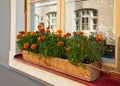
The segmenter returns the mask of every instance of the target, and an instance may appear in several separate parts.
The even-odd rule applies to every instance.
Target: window
[[[52,32],[56,32],[56,27],[57,29],[56,24],[56,20],[57,12],[50,12],[48,13],[47,14],[47,27],[51,29]]]
[[[25,25],[21,28],[21,27],[17,26],[18,23],[20,26],[22,25],[20,24],[24,24],[24,21],[26,20],[23,19],[26,19],[29,20],[29,16],[30,17],[28,14],[27,16],[25,12],[24,14],[24,9],[21,8],[24,8],[24,1],[28,1],[28,0],[12,0],[10,1],[11,3],[11,28],[9,32],[10,32],[10,45],[9,60],[9,64],[10,68],[14,68],[12,69],[18,72],[23,73],[24,75],[39,81],[39,82],[44,84],[46,86],[59,86],[57,85],[62,86],[64,81],[64,85],[67,86],[79,86],[77,85],[83,86],[83,84],[70,80],[66,78],[59,77],[59,76],[49,72],[43,70],[36,67],[34,67],[30,65],[25,64],[21,62],[15,60],[14,57],[14,56],[20,52],[17,53],[16,46],[16,31],[17,33],[21,30],[25,30],[23,28],[26,27],[30,27],[30,23],[29,25],[30,22],[27,21],[26,23],[25,21]],[[27,7],[28,9],[29,7],[29,4],[31,3],[28,2]],[[39,16],[35,15],[36,19],[38,19],[38,17]],[[25,18],[24,17],[25,15],[27,17]],[[26,11],[28,12],[29,9]],[[27,29],[28,31],[30,30],[28,29]],[[23,16],[20,16],[21,15]]]
[[[95,0],[97,1],[91,0],[66,0],[65,3],[65,14],[66,12],[65,19],[66,19],[65,24],[65,30],[66,32],[83,31],[86,35],[90,35],[91,33],[96,34],[97,31],[97,34],[101,34],[102,35],[106,38],[106,42],[105,43],[107,48],[103,56],[103,60],[106,62],[111,63],[115,63],[116,55],[115,56],[116,48],[116,40],[115,42],[116,34],[116,30],[114,26],[114,0],[109,1],[109,0],[104,1],[102,0]],[[107,21],[108,20],[110,21]]]
[[[75,26],[76,30],[76,31],[80,31],[89,30],[89,34],[90,32],[94,32],[95,28],[96,30],[97,24],[97,17],[98,13],[97,15],[97,10],[93,9],[78,9],[80,10],[76,10],[75,13],[75,22],[76,20],[75,24],[76,28]]]
[[[79,18],[80,15],[79,12],[75,12],[76,11],[81,9],[85,9],[84,10],[87,8],[97,9],[91,12],[93,19],[90,20],[92,21],[89,21],[89,17],[83,17],[83,25],[85,24],[89,25],[89,22],[94,22],[93,23],[93,31],[96,27],[98,29],[96,30],[102,29],[103,31],[104,32],[109,32],[106,34],[108,38],[107,42],[108,50],[110,50],[109,57],[108,55],[104,57],[108,57],[109,58],[105,61],[106,63],[109,59],[111,62],[110,58],[113,54],[112,60],[114,60],[114,64],[112,64],[112,66],[118,69],[120,69],[119,63],[120,63],[118,55],[119,54],[118,45],[118,39],[120,35],[120,28],[119,30],[120,24],[120,10],[119,12],[120,6],[120,0],[44,0],[46,1],[42,0],[12,0],[11,3],[11,26],[10,33],[11,31],[10,38],[10,50],[9,61],[9,65],[14,68],[22,71],[38,78],[41,79],[41,76],[43,77],[45,77],[47,81],[51,80],[52,83],[56,83],[57,82],[52,82],[52,77],[48,79],[48,78],[42,75],[40,76],[36,75],[36,73],[41,73],[42,70],[39,70],[35,68],[32,69],[34,69],[32,72],[27,70],[32,68],[31,67],[16,61],[13,58],[16,53],[17,53],[16,48],[16,37],[15,39],[16,32],[22,30],[18,26],[17,24],[19,24],[19,25],[24,22],[24,18],[24,17],[20,17],[21,16],[17,15],[17,12],[21,10],[16,6],[20,6],[24,7],[23,4],[16,4],[17,1],[23,1],[27,2],[26,6],[25,15],[24,14],[24,9],[22,10],[23,12],[23,16],[25,16],[26,21],[24,26],[23,24],[22,31],[25,25],[26,28],[25,29],[29,31],[32,30],[36,30],[36,28],[35,26],[42,21],[42,16],[43,16],[43,21],[45,20],[46,25],[45,28],[49,26],[46,26],[51,24],[47,21],[49,21],[55,18],[55,14],[53,14],[54,18],[46,15],[48,14],[46,13],[55,12],[56,12],[56,24],[55,24],[55,20],[53,20],[52,25],[57,25],[57,29],[61,28],[64,32],[73,32],[77,30],[79,30],[80,24],[82,24]],[[47,6],[50,8],[51,8],[50,4],[53,6],[57,7],[56,10],[51,9],[47,9],[50,11],[43,11],[45,12],[44,15],[41,16],[40,17],[40,13],[35,12],[35,10],[33,9],[36,5],[36,10],[37,8],[37,3],[40,3],[42,8],[44,3],[44,6],[47,2],[46,8]],[[84,15],[90,15],[90,11],[82,11],[84,12],[80,12],[81,13]],[[23,18],[23,20],[19,23],[18,20],[19,22],[18,17]],[[117,41],[111,41],[114,39],[112,35],[115,34],[115,40]],[[111,66],[111,64],[107,63],[109,64],[105,63],[109,66]],[[106,26],[109,30],[107,31],[106,30]],[[34,17],[31,19],[29,18]],[[32,5],[33,7],[33,8],[31,7]],[[52,15],[51,13],[50,15]],[[47,18],[48,16],[49,18]],[[35,21],[36,19],[36,23]],[[112,51],[112,55],[111,54]],[[50,75],[49,73],[48,75]],[[59,82],[61,82],[60,80]],[[90,3],[92,4],[89,4]],[[98,7],[95,7],[96,6]],[[102,7],[104,8],[101,8]],[[101,9],[98,9],[99,8]],[[34,14],[31,14],[32,13]],[[106,14],[107,13],[109,14]],[[79,29],[76,29],[77,28]]]
[[[30,20],[30,30],[34,30],[32,31],[39,29],[37,28],[38,24],[41,24],[45,27],[43,28],[49,28],[54,31],[56,30],[56,24],[57,10],[57,0],[48,0],[38,1],[40,2],[36,1],[38,2],[32,2],[35,0],[30,0],[30,4],[31,2],[30,7],[30,15],[29,13],[30,17],[29,16]]]

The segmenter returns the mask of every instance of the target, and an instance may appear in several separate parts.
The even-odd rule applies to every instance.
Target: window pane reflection
[[[106,49],[105,53],[103,57],[110,58],[114,59],[115,57],[115,36],[114,19],[114,0],[66,0],[66,16],[65,21],[66,19],[65,26],[66,24],[65,32],[66,32],[83,31],[86,35],[90,35],[91,33],[91,32],[95,34],[96,33],[100,33],[105,37],[106,41],[105,40]]]
[[[56,31],[56,24],[57,10],[57,0],[44,0],[46,1],[36,2],[38,3],[33,3],[31,4],[30,19],[30,29],[31,31],[38,30],[38,27],[37,29],[38,24],[41,24],[45,27],[43,28],[48,28],[49,27],[52,31]],[[32,1],[34,0],[30,0]]]

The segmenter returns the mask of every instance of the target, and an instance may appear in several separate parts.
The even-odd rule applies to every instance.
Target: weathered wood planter
[[[43,58],[41,55],[32,53],[24,50],[22,52],[23,58],[24,60],[35,64],[40,65],[51,68],[54,70],[60,71],[60,72],[68,74],[75,77],[89,81],[93,81],[100,77],[100,73],[101,73],[100,71],[95,69],[90,66],[90,64],[83,64],[84,66],[85,67],[81,66],[76,66],[72,64],[67,60],[58,58],[51,57],[47,58]]]

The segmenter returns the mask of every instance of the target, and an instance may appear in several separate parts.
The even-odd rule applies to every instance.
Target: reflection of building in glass
[[[107,29],[111,29],[112,28],[113,30],[113,26],[114,22],[113,24],[114,18],[113,20],[114,14],[113,15],[114,11],[114,0],[66,0],[66,28],[65,32],[72,32],[81,30],[85,32],[85,33],[89,33],[91,31],[95,32],[93,31],[95,30],[97,26],[102,26],[100,25],[107,27]]]
[[[91,31],[89,32],[93,32],[97,26],[97,17],[98,15],[97,10],[93,9],[85,8],[87,9],[80,9],[75,11],[75,23],[76,27],[75,27],[77,32],[78,31],[84,30],[86,32]]]
[[[96,31],[98,31],[99,34],[101,34],[106,37],[106,49],[103,57],[111,58],[114,59],[115,55],[115,36],[112,35],[115,34],[114,27],[113,29],[114,23],[113,24],[114,20],[114,5],[113,7],[114,3],[114,0],[66,0],[66,25],[65,32],[84,31],[83,32],[88,35],[92,32],[96,32],[97,33]],[[109,33],[111,30],[112,34]]]
[[[37,30],[37,25],[39,21],[39,23],[43,22],[44,24],[44,28],[46,28],[51,27],[49,28],[53,31],[56,31],[57,27],[56,29],[56,22],[57,8],[56,10],[57,6],[57,0],[47,0],[40,2],[39,2],[31,5],[33,6],[31,9],[31,16],[34,20],[35,21],[31,20],[31,28],[33,29],[34,27],[34,30]],[[35,18],[35,14],[39,16],[39,20],[38,18]],[[42,17],[42,21],[41,19]]]
[[[47,16],[47,25],[52,31],[56,31],[56,27],[57,29],[56,24],[56,18],[57,12],[50,12],[46,14]]]

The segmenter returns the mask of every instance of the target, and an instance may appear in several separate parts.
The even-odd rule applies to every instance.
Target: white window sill
[[[19,71],[27,74],[33,77],[34,78],[36,78],[38,80],[42,80],[55,86],[87,86],[83,84],[77,82],[64,77],[51,73],[43,70],[30,65],[14,60],[10,60],[12,61],[9,61],[9,65],[13,68],[19,70]]]

